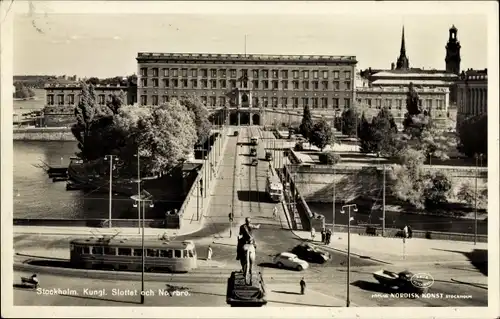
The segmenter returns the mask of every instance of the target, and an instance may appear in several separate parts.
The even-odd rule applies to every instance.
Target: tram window
[[[82,248],[84,247],[79,246],[75,246],[75,249],[74,249],[77,254],[81,254],[83,250]]]
[[[189,257],[193,258],[194,256],[194,254],[192,250],[188,250]]]
[[[75,247],[73,244],[70,244],[70,251],[73,251]]]
[[[182,258],[182,251],[180,250],[175,250],[175,258]]]
[[[103,248],[101,247],[92,247],[92,254],[95,255],[102,255],[103,253]]]
[[[82,254],[90,254],[90,247],[86,246],[87,247],[82,247]]]
[[[150,257],[158,257],[159,253],[158,250],[154,249],[147,249],[147,256]]]
[[[130,256],[131,254],[131,248],[118,248],[118,255],[123,256]]]
[[[188,250],[184,250],[183,253],[183,258],[188,258],[189,257],[188,252]]]
[[[142,256],[142,249],[134,249],[133,255],[136,256]]]
[[[166,257],[169,258],[173,258],[173,250],[167,250],[166,253],[167,251]]]
[[[160,257],[168,258],[172,258],[172,251],[170,250],[160,250]]]
[[[116,248],[114,247],[104,247],[104,254],[107,255],[116,255]]]

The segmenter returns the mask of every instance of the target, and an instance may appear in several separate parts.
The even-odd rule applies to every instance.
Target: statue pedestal
[[[246,285],[244,275],[241,271],[233,271],[228,281],[226,300],[231,306],[246,306],[244,307],[254,306],[259,307],[267,304],[265,287],[261,272],[255,269],[252,275],[252,280],[251,285]]]

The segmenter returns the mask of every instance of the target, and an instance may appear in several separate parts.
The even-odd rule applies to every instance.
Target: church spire
[[[397,61],[396,68],[397,69],[408,69],[409,67],[409,60],[406,56],[405,40],[404,31],[404,25],[402,28],[402,35],[401,42],[400,55]]]

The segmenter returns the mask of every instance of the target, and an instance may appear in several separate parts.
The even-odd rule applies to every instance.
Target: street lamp
[[[110,159],[109,160],[109,192],[109,218],[108,227],[111,228],[112,226],[112,183],[113,163],[113,158],[117,159],[117,156],[115,155],[107,155],[103,158],[106,160]]]
[[[346,307],[350,307],[350,223],[352,219],[351,216],[351,207],[354,213],[358,211],[357,206],[356,204],[349,204],[347,205],[343,205],[341,209],[341,213],[343,214],[345,213],[345,209],[347,208],[348,214],[348,249],[347,270],[347,283],[346,281],[347,287]]]
[[[143,207],[142,214],[141,237],[141,244],[142,248],[141,259],[142,266],[141,275],[141,291],[140,300],[141,304],[144,304],[144,284],[145,262],[145,245],[144,240],[145,242],[144,235],[145,213],[145,203],[149,201],[149,207],[153,208],[155,206],[154,205],[151,200],[147,197],[140,195],[135,195],[131,197],[131,198],[135,200],[134,207],[140,207],[141,203],[142,202],[143,202],[142,207]]]

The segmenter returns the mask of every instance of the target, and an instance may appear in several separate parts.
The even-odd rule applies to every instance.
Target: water
[[[109,194],[93,193],[85,194],[81,191],[66,191],[65,182],[52,182],[43,169],[33,166],[43,162],[54,165],[67,165],[77,150],[77,142],[66,141],[38,142],[34,141],[13,141],[13,160],[14,164],[13,171],[14,218],[66,218],[70,219],[87,218],[109,218]],[[134,218],[137,214],[137,208],[133,208],[131,199],[115,195],[113,199],[113,218]]]
[[[423,230],[447,232],[466,233],[474,233],[474,219],[458,219],[450,217],[445,217],[429,215],[408,214],[393,212],[386,212],[386,227],[395,228],[401,228],[409,224],[414,230]],[[370,215],[369,211],[365,212],[359,211],[357,213],[351,212],[351,217],[355,217],[352,225],[368,223],[382,225],[380,218],[382,217],[382,212],[374,212]],[[333,219],[332,208],[332,203],[308,203],[309,207],[311,211],[325,216],[325,223],[331,224]],[[341,207],[337,205],[336,209],[337,213],[335,217],[335,223],[340,224],[347,225],[348,215],[339,213]],[[487,234],[487,222],[478,219],[478,234]]]

